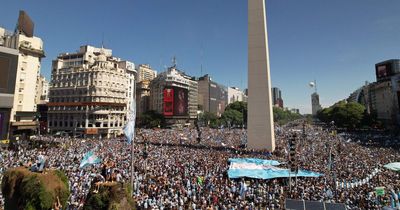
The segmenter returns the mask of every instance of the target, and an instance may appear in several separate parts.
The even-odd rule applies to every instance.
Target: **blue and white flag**
[[[81,169],[85,167],[93,164],[97,164],[101,162],[101,159],[94,154],[92,150],[88,152],[84,155],[84,156],[80,164],[79,168],[81,168]]]
[[[129,114],[128,117],[128,121],[123,130],[129,144],[134,140],[135,130],[136,111],[136,100],[134,99],[132,103],[131,109]]]
[[[278,161],[270,160],[266,160],[251,158],[244,158],[242,159],[238,158],[236,159],[228,159],[231,163],[229,168],[228,173],[229,178],[238,178],[245,177],[261,179],[269,179],[287,177],[318,177],[323,175],[321,174],[304,170],[299,170],[297,174],[291,172],[287,169],[276,167],[280,163]]]

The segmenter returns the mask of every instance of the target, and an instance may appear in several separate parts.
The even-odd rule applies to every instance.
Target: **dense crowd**
[[[229,167],[228,158],[249,157],[278,160],[283,163],[288,161],[288,137],[293,127],[276,127],[276,150],[273,154],[266,151],[254,151],[242,148],[246,141],[246,131],[241,129],[217,129],[201,128],[201,141],[197,142],[198,130],[188,128],[180,130],[164,129],[137,129],[134,147],[134,182],[133,195],[139,209],[280,209],[284,208],[285,198],[301,199],[315,201],[345,203],[350,209],[379,209],[383,206],[398,202],[400,195],[400,175],[381,166],[391,162],[400,162],[400,151],[388,147],[360,144],[355,137],[350,141],[342,135],[333,136],[325,129],[310,126],[306,130],[307,136],[298,140],[297,156],[299,168],[325,174],[318,178],[297,178],[291,182],[293,186],[289,187],[288,179],[259,180],[255,179],[228,179],[227,172]],[[46,167],[61,169],[68,175],[71,194],[68,203],[68,209],[80,209],[83,205],[94,179],[129,182],[130,174],[131,147],[123,138],[103,139],[86,139],[54,138],[49,136],[40,138],[45,142],[56,142],[58,146],[28,148],[21,145],[16,151],[10,150],[1,151],[0,164],[0,175],[8,168],[18,166],[37,161],[39,154],[46,158]],[[80,169],[79,165],[85,153],[92,150],[102,159],[102,163]],[[367,183],[351,188],[338,186],[338,182],[351,182],[364,179],[376,169],[381,171]],[[376,196],[374,187],[386,186],[386,195]],[[3,201],[0,195],[0,209]]]

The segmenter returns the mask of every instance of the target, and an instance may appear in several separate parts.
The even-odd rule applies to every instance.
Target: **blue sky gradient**
[[[106,48],[111,48],[115,56],[132,61],[136,64],[147,63],[160,72],[170,65],[173,56],[177,57],[178,67],[190,75],[197,76],[207,73],[216,81],[227,86],[247,87],[247,0],[151,0],[81,1],[75,0],[65,1],[43,0],[5,0],[0,8],[0,26],[10,30],[14,30],[20,8],[26,10],[35,23],[35,35],[42,38],[47,57],[43,60],[41,72],[49,79],[52,61],[60,52],[74,52],[82,45],[89,44],[101,47],[102,39]],[[399,58],[400,48],[400,1],[396,0],[338,0],[332,1],[310,0],[267,0],[267,9],[272,85],[281,88],[285,106],[300,108],[302,113],[311,113],[311,95],[312,91],[308,86],[309,81],[316,79],[322,105],[326,106],[345,98],[367,80],[371,82],[375,81],[374,64],[386,59]]]

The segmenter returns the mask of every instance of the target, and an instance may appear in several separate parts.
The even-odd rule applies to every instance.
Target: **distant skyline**
[[[160,73],[172,64],[172,58],[176,55],[178,68],[193,76],[211,75],[213,80],[227,86],[235,86],[243,89],[247,87],[247,0],[150,0],[85,1],[15,0],[5,0],[0,8],[0,26],[13,31],[17,21],[19,10],[25,10],[35,22],[35,35],[43,39],[46,56],[42,62],[41,73],[50,79],[51,62],[60,53],[77,51],[80,46],[88,44],[100,47],[103,40],[105,47],[113,50],[113,55],[133,62],[137,65],[147,63]],[[312,80],[316,79],[321,103],[324,108],[344,98],[368,81],[375,82],[374,64],[381,61],[400,57],[400,12],[400,1],[396,0],[379,1],[373,0],[344,0],[330,1],[308,0],[299,1],[291,0],[267,0],[267,13],[272,87],[280,87],[285,107],[299,108],[302,113],[311,113],[311,94],[314,90],[307,85]]]

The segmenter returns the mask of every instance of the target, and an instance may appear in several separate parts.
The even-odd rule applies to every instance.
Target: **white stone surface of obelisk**
[[[273,119],[273,114],[271,96],[271,86],[270,75],[269,56],[267,30],[266,17],[265,0],[248,0],[248,138],[247,147],[253,149],[266,149],[272,152],[275,148],[274,128]]]

